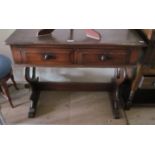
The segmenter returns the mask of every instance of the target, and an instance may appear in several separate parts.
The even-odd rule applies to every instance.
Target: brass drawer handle
[[[111,57],[108,55],[104,55],[106,54],[99,56],[100,61],[105,61],[110,59]]]
[[[56,55],[51,53],[46,53],[44,54],[43,55],[43,59],[46,60],[56,59]]]

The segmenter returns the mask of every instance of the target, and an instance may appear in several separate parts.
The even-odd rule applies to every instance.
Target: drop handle
[[[105,61],[110,59],[110,56],[104,54],[104,55],[99,56],[100,61]]]
[[[47,53],[43,54],[43,59],[46,60],[56,59],[56,56],[54,54],[50,53]]]

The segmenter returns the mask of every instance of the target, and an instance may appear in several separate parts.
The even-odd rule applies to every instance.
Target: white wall
[[[71,68],[73,69],[65,68],[58,68],[60,69],[54,68],[38,68],[37,71],[38,71],[37,73],[40,77],[41,80],[54,81],[67,81],[86,82],[101,82],[110,81],[114,73],[114,70],[112,69],[100,69],[94,68],[96,69],[86,68],[87,69],[81,68]],[[8,47],[5,43],[5,41],[10,34],[15,30],[13,29],[0,29],[0,53],[5,55],[11,58],[12,62],[12,55],[9,46]],[[24,82],[24,68],[20,66],[16,65],[13,64],[14,73],[16,81],[20,82]]]
[[[9,46],[6,46],[5,41],[8,36],[15,31],[13,30],[15,29],[0,29],[0,54],[3,54],[12,58],[11,56],[11,52]]]

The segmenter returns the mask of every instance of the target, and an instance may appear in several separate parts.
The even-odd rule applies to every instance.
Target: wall
[[[6,46],[5,41],[8,36],[15,31],[13,30],[15,29],[0,29],[0,54],[3,54],[10,57],[11,59],[12,57],[11,56],[11,52],[9,46]]]
[[[38,68],[37,70],[37,74],[40,78],[40,80],[55,81],[64,81],[87,82],[101,82],[110,81],[114,73],[114,69],[102,69],[94,68],[96,69],[89,68],[83,69],[85,68],[58,68],[60,69],[54,68]],[[14,29],[0,29],[0,54],[3,54],[9,57],[13,62],[11,53],[9,46],[8,47],[5,43],[5,41],[10,34],[14,32]],[[16,65],[13,63],[13,68],[16,81],[21,82],[25,82],[24,75],[24,67],[23,67]]]

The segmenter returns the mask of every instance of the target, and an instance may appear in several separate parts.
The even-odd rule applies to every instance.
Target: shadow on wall
[[[110,69],[92,68],[51,68],[53,69],[49,68],[45,69],[46,68],[39,68],[39,70],[38,75],[40,76],[40,80],[45,81],[52,81],[50,80],[57,81],[64,81],[68,82],[72,81],[77,82],[106,82],[104,81],[110,82],[111,80],[111,78],[114,74],[114,69]]]
[[[39,67],[36,71],[37,71],[37,76],[39,76],[40,81],[52,81],[60,82],[62,81],[69,82],[73,81],[71,82],[110,82],[112,77],[114,74],[114,69],[108,69],[94,68],[96,69],[90,68],[44,68]],[[24,67],[16,66],[15,66],[13,70],[14,70],[14,73],[16,81],[21,83],[26,82],[24,76]]]

